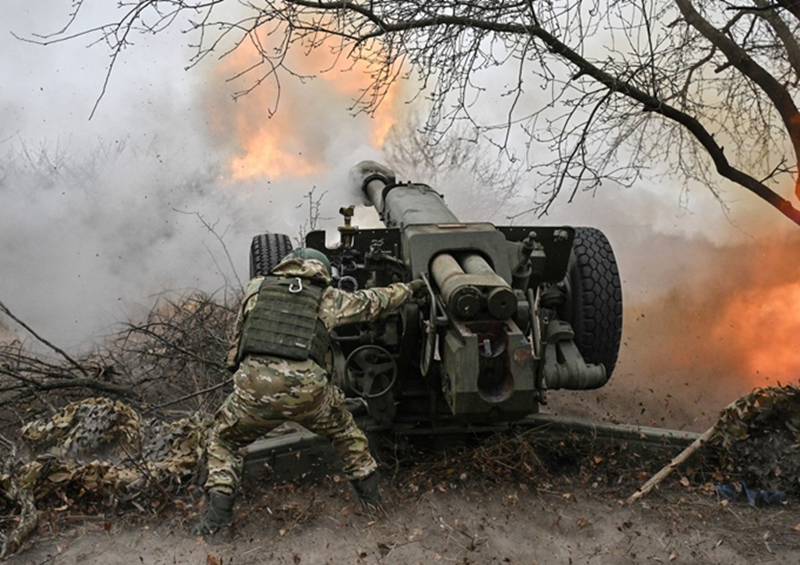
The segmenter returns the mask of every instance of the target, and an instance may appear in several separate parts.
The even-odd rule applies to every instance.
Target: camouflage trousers
[[[367,438],[344,405],[344,394],[339,388],[329,384],[326,371],[312,361],[294,361],[264,356],[249,356],[243,360],[234,376],[234,390],[226,399],[217,412],[211,429],[207,450],[208,477],[204,488],[230,494],[236,490],[240,482],[243,463],[243,448],[287,421],[297,422],[310,431],[328,438],[344,464],[344,472],[349,480],[363,478],[375,471],[377,465],[369,450]]]

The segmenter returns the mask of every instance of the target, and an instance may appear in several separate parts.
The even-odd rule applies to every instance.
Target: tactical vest
[[[317,317],[324,289],[305,279],[294,277],[287,278],[271,276],[265,278],[258,290],[256,303],[247,316],[243,325],[238,354],[240,360],[247,354],[268,355],[295,360],[304,360],[311,359],[318,364],[322,365],[330,343],[329,333],[323,322]]]

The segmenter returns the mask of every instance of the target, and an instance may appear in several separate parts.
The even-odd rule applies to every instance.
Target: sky
[[[88,47],[83,39],[43,46],[15,39],[55,32],[66,22],[68,2],[31,0],[6,6],[0,25],[0,218],[0,302],[46,338],[71,351],[85,351],[123,322],[146,313],[159,293],[199,290],[218,296],[238,287],[247,275],[249,240],[267,230],[296,237],[308,218],[308,198],[321,198],[322,227],[335,231],[338,207],[358,202],[347,179],[348,169],[362,159],[381,160],[380,139],[393,120],[402,120],[408,95],[400,89],[375,118],[348,112],[352,92],[341,86],[357,79],[334,72],[306,84],[286,83],[279,114],[268,117],[269,100],[257,92],[235,102],[231,95],[237,85],[226,81],[231,69],[213,59],[186,71],[191,53],[178,29],[157,37],[135,39],[113,71],[105,94],[93,110],[103,89],[108,55],[102,46]],[[593,226],[603,229],[614,247],[622,277],[626,307],[626,337],[660,354],[658,332],[692,333],[668,312],[697,312],[721,290],[736,292],[731,280],[767,287],[758,297],[781,291],[791,278],[756,276],[768,269],[781,269],[780,253],[767,254],[759,248],[763,240],[798,241],[788,221],[739,189],[729,188],[726,198],[731,210],[727,214],[704,187],[690,187],[688,205],[679,186],[644,181],[631,188],[604,186],[595,196],[581,193],[573,204],[560,199],[542,223]],[[463,197],[457,184],[438,187],[461,220],[501,223],[535,197],[524,193],[488,218],[480,216],[485,207]],[[355,223],[374,228],[374,213],[359,207]],[[653,311],[656,319],[642,332],[642,313]],[[712,314],[721,320],[728,305],[717,304]],[[712,319],[707,317],[691,328],[697,334]],[[638,360],[626,368],[624,351],[622,369],[635,374]],[[87,23],[105,15],[87,11]],[[718,338],[725,347],[732,347],[731,337]],[[683,350],[689,345],[679,341],[673,346]],[[258,169],[268,161],[273,170]]]

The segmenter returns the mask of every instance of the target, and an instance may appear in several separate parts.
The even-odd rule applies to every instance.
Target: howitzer
[[[332,335],[332,376],[348,395],[364,397],[370,415],[382,424],[391,424],[447,421],[484,422],[512,421],[534,413],[546,399],[546,391],[557,389],[592,389],[604,386],[614,369],[621,339],[622,303],[620,280],[612,249],[602,232],[593,228],[496,226],[487,222],[462,223],[445,204],[442,195],[426,184],[398,182],[394,172],[382,165],[366,160],[350,170],[353,181],[378,213],[386,228],[362,230],[352,225],[353,206],[339,209],[344,218],[338,246],[328,249],[324,231],[307,234],[305,245],[323,252],[332,260],[334,284],[348,291],[422,278],[427,284],[426,297],[405,305],[399,313],[377,323],[339,327]],[[292,248],[288,236],[277,234],[256,235],[251,246],[251,276],[265,274]]]

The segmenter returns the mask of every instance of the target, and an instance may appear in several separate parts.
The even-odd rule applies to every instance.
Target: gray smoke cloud
[[[233,115],[237,108],[222,80],[206,68],[183,72],[187,52],[179,48],[182,38],[167,35],[129,48],[115,68],[105,94],[90,121],[89,116],[102,89],[108,57],[103,49],[87,49],[81,40],[45,47],[14,39],[11,32],[24,37],[52,32],[64,25],[66,15],[53,12],[47,2],[36,0],[9,8],[0,26],[0,38],[5,56],[0,61],[0,73],[6,78],[0,99],[0,298],[12,312],[48,339],[68,349],[87,348],[117,323],[151,307],[155,295],[166,290],[212,292],[237,285],[248,274],[247,253],[252,235],[269,230],[297,237],[309,213],[303,198],[312,190],[332,205],[321,214],[333,222],[338,199],[326,195],[351,190],[346,176],[351,162],[377,156],[365,140],[369,124],[334,108],[305,113],[296,120],[302,138],[315,128],[313,149],[322,161],[318,174],[299,179],[258,177],[231,182],[228,164],[235,151],[235,131],[217,129],[212,122]],[[227,257],[220,238],[231,255]]]

